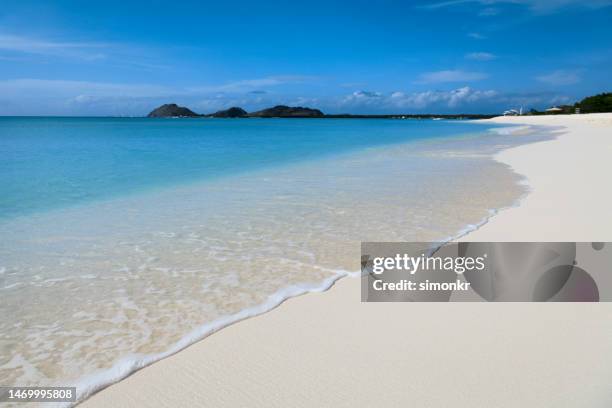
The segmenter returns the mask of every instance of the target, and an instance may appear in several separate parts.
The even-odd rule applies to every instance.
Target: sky
[[[202,114],[238,105],[249,111],[280,104],[314,107],[329,113],[497,113],[510,108],[538,109],[579,100],[586,96],[612,90],[612,0],[549,0],[321,1],[174,1],[13,1],[3,0],[0,9],[0,115],[142,116],[163,103],[178,103]]]

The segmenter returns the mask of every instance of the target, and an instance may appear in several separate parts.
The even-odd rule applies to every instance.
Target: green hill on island
[[[250,113],[248,116],[253,117],[264,117],[268,118],[279,117],[293,117],[297,118],[316,117],[323,117],[324,115],[321,111],[317,109],[313,109],[305,107],[291,107],[283,105],[278,105],[271,108],[266,109]]]
[[[207,116],[217,118],[235,118],[244,117],[248,115],[248,113],[243,109],[239,107],[232,107],[230,108],[225,110],[221,110],[209,115],[204,115]]]

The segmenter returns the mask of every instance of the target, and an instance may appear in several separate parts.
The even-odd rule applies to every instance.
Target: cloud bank
[[[0,115],[83,115],[142,116],[163,103],[176,103],[188,106],[199,113],[206,113],[233,106],[241,106],[249,111],[280,104],[309,106],[319,108],[328,113],[492,113],[521,105],[527,107],[568,102],[570,98],[554,93],[510,94],[491,89],[478,89],[468,86],[439,90],[381,92],[370,90],[358,90],[346,95],[318,97],[295,94],[281,94],[259,88],[265,85],[269,89],[285,81],[302,80],[292,76],[285,76],[236,81],[218,86],[176,87],[147,84],[113,83],[59,80],[23,79],[0,81]],[[563,81],[568,82],[573,78],[563,71],[539,78],[543,82]]]

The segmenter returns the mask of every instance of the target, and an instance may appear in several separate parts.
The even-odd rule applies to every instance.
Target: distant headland
[[[359,118],[382,119],[470,119],[481,119],[494,117],[496,115],[470,114],[455,114],[449,115],[427,114],[397,114],[377,115],[355,114],[324,114],[321,110],[305,107],[294,107],[283,105],[279,105],[269,108],[249,113],[240,107],[234,107],[209,114],[199,114],[194,112],[188,108],[172,103],[163,105],[150,112],[146,117],[153,118]]]

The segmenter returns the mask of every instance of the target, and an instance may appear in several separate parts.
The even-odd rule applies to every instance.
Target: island
[[[182,118],[185,117],[198,117],[202,116],[198,114],[185,107],[179,106],[173,103],[171,104],[164,104],[150,112],[146,117],[153,118],[178,117]]]
[[[239,107],[232,107],[230,108],[225,110],[221,110],[209,115],[204,115],[208,117],[219,118],[237,118],[246,117],[248,114],[245,110]]]
[[[305,118],[322,117],[326,116],[318,109],[313,109],[306,107],[293,107],[282,105],[278,105],[271,108],[266,109],[254,112],[247,115],[250,117],[275,118]]]

